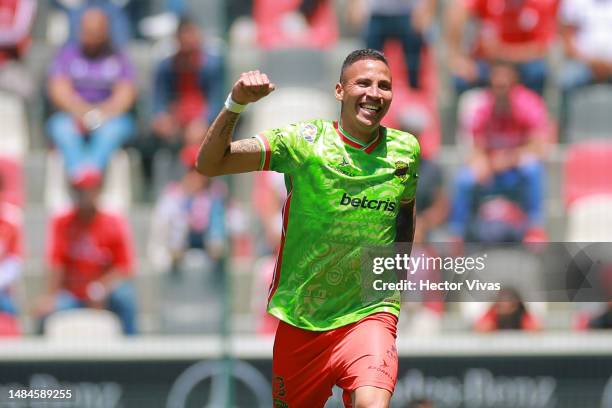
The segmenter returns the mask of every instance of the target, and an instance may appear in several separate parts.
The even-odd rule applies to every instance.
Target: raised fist
[[[233,101],[239,104],[245,104],[255,102],[271,93],[275,89],[275,85],[271,83],[266,74],[257,70],[246,72],[241,74],[239,79],[234,85],[231,93]]]

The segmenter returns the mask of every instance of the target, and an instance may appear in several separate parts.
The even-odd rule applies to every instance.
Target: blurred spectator
[[[182,158],[187,168],[187,172],[179,182],[168,185],[157,203],[153,215],[153,230],[157,240],[161,240],[157,249],[166,253],[172,273],[179,273],[180,265],[186,251],[193,249],[204,251],[213,262],[217,262],[221,260],[227,240],[227,232],[225,222],[225,212],[226,186],[220,180],[212,180],[196,171],[194,165],[198,146],[192,146],[183,150]]]
[[[74,1],[56,0],[52,0],[52,4],[58,8],[66,12],[68,19],[68,34],[67,43],[77,43],[79,40],[81,21],[84,15],[89,9],[94,8],[101,10],[105,13],[109,20],[110,30],[110,34],[113,45],[119,48],[124,47],[131,39],[136,30],[136,22],[131,22],[125,10],[113,0],[80,0]],[[124,8],[133,7],[129,4],[136,3],[135,0],[128,0]]]
[[[80,44],[68,44],[59,51],[52,64],[49,75],[49,96],[58,111],[51,116],[48,122],[48,131],[51,138],[62,154],[70,177],[77,177],[79,172],[90,171],[98,172],[103,171],[114,151],[133,135],[135,130],[134,120],[128,112],[134,103],[136,94],[134,69],[124,54],[116,50],[109,41],[108,20],[102,9],[90,9],[82,16]]]
[[[36,2],[32,0],[2,0],[0,4],[0,91],[6,91],[14,94],[24,99],[31,97],[34,91],[34,81],[29,73],[20,62],[31,41],[30,32],[36,13]]]
[[[594,317],[588,321],[588,329],[612,329],[612,300],[606,303],[605,308],[602,312]]]
[[[541,97],[517,83],[516,71],[510,64],[497,63],[492,67],[491,85],[476,110],[472,129],[473,147],[468,167],[461,170],[457,176],[449,226],[452,234],[461,239],[489,242],[543,240],[542,224],[543,166],[541,162],[549,139],[549,123],[545,104]]]
[[[153,106],[154,114],[152,126],[153,136],[142,144],[143,162],[145,175],[150,182],[152,176],[152,165],[155,154],[159,149],[169,149],[176,154],[184,144],[199,143],[209,125],[220,111],[224,101],[224,62],[220,50],[203,44],[202,34],[198,26],[184,17],[180,22],[176,33],[178,48],[175,54],[161,61],[157,68],[152,86],[154,90]]]
[[[399,41],[403,48],[405,63],[408,73],[409,84],[413,88],[420,88],[421,56],[426,34],[430,29],[434,18],[438,0],[352,0],[349,9],[349,17],[353,20],[353,24],[357,24],[361,26],[363,21],[367,19],[364,35],[366,47],[383,51],[386,41],[394,39]]]
[[[561,87],[563,92],[560,116],[562,121],[566,123],[568,112],[568,100],[575,89],[591,84],[601,82],[612,83],[612,49],[610,45],[612,41],[612,2],[596,0],[563,0],[560,13],[561,33],[564,46],[566,59],[561,69],[560,77]],[[565,129],[565,125],[560,128]]]
[[[458,0],[451,3],[447,10],[446,26],[447,48],[449,55],[449,63],[458,95],[469,88],[486,85],[489,78],[491,61],[502,59],[517,65],[522,83],[539,94],[543,93],[547,72],[546,55],[556,31],[556,16],[558,0]],[[469,51],[462,45],[468,26],[468,22],[473,19],[477,24],[474,47]]]
[[[22,236],[18,211],[9,204],[4,202],[0,202],[0,321],[0,336],[5,335],[18,333],[16,318],[17,310],[12,297],[12,287],[21,274],[22,254]],[[3,189],[3,179],[0,175],[0,193]]]
[[[431,240],[431,232],[437,227],[441,226],[446,220],[448,213],[448,198],[444,187],[444,183],[442,167],[433,159],[421,158],[419,165],[419,182],[417,187],[416,210],[416,224],[414,242],[421,243]]]
[[[319,48],[326,48],[331,46],[336,42],[338,35],[337,23],[333,5],[331,0],[253,0],[253,15],[258,31],[258,44],[265,49],[278,48],[304,47]]]
[[[98,206],[101,177],[91,174],[73,183],[72,190],[75,206],[67,212],[54,216],[50,223],[47,253],[50,270],[49,286],[46,294],[40,299],[37,310],[38,316],[44,319],[52,312],[84,307],[109,309],[119,317],[125,334],[131,335],[136,333],[136,307],[135,292],[131,279],[133,271],[133,252],[127,220],[121,216],[102,210]]]
[[[541,327],[539,322],[528,312],[520,295],[515,289],[507,288],[499,291],[494,302],[487,312],[477,320],[474,326],[475,330],[481,332],[489,332],[499,330],[513,330],[538,331]]]

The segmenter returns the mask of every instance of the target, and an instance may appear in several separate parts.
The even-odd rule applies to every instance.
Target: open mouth
[[[381,106],[373,104],[367,103],[361,103],[363,104],[359,104],[359,107],[364,110],[370,113],[374,114],[379,112],[382,108]]]

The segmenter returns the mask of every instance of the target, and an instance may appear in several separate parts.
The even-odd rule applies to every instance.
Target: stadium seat
[[[172,334],[200,334],[208,332],[219,332],[223,312],[222,305],[222,288],[220,282],[221,278],[204,252],[199,250],[191,250],[186,253],[181,266],[181,270],[174,275],[167,274],[163,276],[163,282],[160,289],[160,294],[156,301],[159,306],[160,316],[160,328],[162,332]]]
[[[600,84],[582,88],[573,93],[571,97],[567,102],[568,106],[567,136],[569,142],[573,143],[593,138],[610,138],[612,134],[610,130],[612,129],[612,115],[610,115],[610,106],[612,106],[612,85],[606,84]]]
[[[566,236],[567,242],[612,242],[612,194],[605,194],[603,195],[594,195],[581,198],[574,202],[569,209],[568,216],[568,223]]]
[[[20,158],[4,156],[0,156],[0,175],[2,176],[3,188],[2,194],[0,194],[0,200],[7,202],[18,207],[23,207],[24,203],[24,181],[22,159]]]
[[[5,337],[18,337],[21,335],[21,331],[19,327],[19,323],[17,319],[13,316],[6,313],[0,312],[0,338]]]
[[[0,123],[2,123],[2,137],[0,137],[0,152],[5,156],[21,159],[23,158],[28,149],[28,128],[24,103],[18,97],[5,92],[0,92]]]
[[[45,322],[45,338],[59,341],[87,339],[105,340],[109,339],[118,338],[122,335],[121,325],[116,315],[111,312],[105,310],[89,309],[78,309],[53,313]]]
[[[567,152],[564,170],[564,178],[563,197],[566,208],[570,208],[574,202],[580,199],[591,195],[612,194],[612,142],[600,141],[590,141],[571,146]]]
[[[330,94],[337,78],[332,78],[328,76],[329,71],[327,66],[328,60],[328,53],[319,50],[306,48],[287,48],[285,49],[278,49],[265,52],[262,56],[262,69],[278,87],[302,87],[326,89]]]
[[[124,212],[130,207],[132,198],[131,193],[132,191],[130,173],[130,162],[128,153],[122,150],[117,150],[113,156],[109,164],[107,169],[100,199],[101,204],[104,208],[115,211]],[[57,151],[52,151],[47,154],[45,189],[44,199],[46,207],[53,212],[64,209],[70,205],[70,195],[62,157]]]

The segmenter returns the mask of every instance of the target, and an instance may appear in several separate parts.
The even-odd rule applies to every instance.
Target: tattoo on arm
[[[237,114],[232,114],[225,124],[224,122],[222,129],[220,133],[220,137],[224,140],[230,140],[239,117]]]
[[[248,138],[250,139],[245,139],[235,142],[230,145],[226,151],[226,154],[254,153],[259,152],[261,149],[259,142],[253,138]]]
[[[228,152],[235,126],[238,120],[239,115],[223,109],[209,128],[202,142],[197,162],[204,163],[199,169],[204,169],[209,168],[219,162]]]
[[[235,126],[239,118],[240,115],[226,111],[226,115],[222,118],[215,120],[211,126],[210,134],[219,139],[225,141],[228,145],[231,140]],[[218,131],[217,128],[221,128]]]

